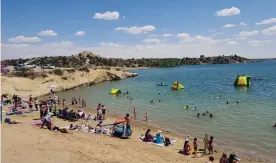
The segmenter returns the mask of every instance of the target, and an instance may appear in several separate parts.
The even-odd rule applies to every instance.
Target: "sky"
[[[230,55],[236,54],[248,58],[269,58],[276,57],[276,0],[270,0],[151,0],[49,0],[45,1],[31,0],[2,0],[1,27],[1,59],[5,59],[50,56],[67,56],[84,51],[90,51],[104,57],[119,58],[174,58],[207,56]]]

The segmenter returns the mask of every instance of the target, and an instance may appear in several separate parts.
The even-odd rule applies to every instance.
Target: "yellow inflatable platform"
[[[174,82],[172,86],[172,89],[175,90],[184,89],[184,86],[178,82]]]
[[[110,92],[110,94],[114,94],[121,93],[121,90],[119,89],[113,88]]]
[[[238,76],[235,81],[234,84],[234,86],[250,86],[251,82],[250,84],[251,76]]]

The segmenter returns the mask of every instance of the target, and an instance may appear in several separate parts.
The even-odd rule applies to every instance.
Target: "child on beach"
[[[134,106],[133,109],[134,116],[136,119],[136,108]]]
[[[206,150],[208,146],[209,141],[208,136],[206,133],[203,141],[204,143],[204,154],[208,154],[206,152]]]
[[[214,140],[213,136],[210,136],[210,141],[209,139],[208,146],[209,154],[211,154],[212,156],[213,152],[213,138]]]
[[[145,120],[148,121],[150,120],[147,118],[149,118],[148,113],[145,113]]]
[[[194,138],[193,145],[195,153],[196,152],[198,148],[197,139],[198,138]]]

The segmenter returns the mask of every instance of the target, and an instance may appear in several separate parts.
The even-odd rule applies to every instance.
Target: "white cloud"
[[[115,43],[109,42],[110,43],[100,42],[101,47],[102,46],[115,47],[123,47],[123,45],[120,45]]]
[[[220,10],[219,9],[216,13],[217,16],[231,16],[240,14],[241,11],[239,11],[241,10],[233,6],[232,8],[227,8]]]
[[[172,34],[163,34],[163,37],[168,37],[172,36]]]
[[[24,47],[29,46],[29,44],[1,44],[1,47]]]
[[[178,37],[182,39],[187,39],[191,36],[187,33],[181,33],[177,34],[177,38]]]
[[[55,31],[51,30],[43,30],[45,31],[40,31],[38,34],[38,35],[43,36],[57,36],[57,33]]]
[[[144,39],[143,42],[145,43],[149,43],[156,44],[160,43],[160,40],[156,38],[146,38],[148,39]]]
[[[226,43],[229,45],[237,45],[238,43],[234,41],[230,41]]]
[[[236,26],[233,24],[226,24],[222,27],[225,28],[231,28]]]
[[[52,45],[57,46],[70,46],[74,45],[74,43],[69,41],[62,41],[60,42],[56,42],[52,43]]]
[[[276,18],[269,18],[271,19],[266,19],[258,23],[254,23],[257,25],[271,24],[276,23]]]
[[[90,51],[94,52],[99,55],[104,57],[108,56],[112,58],[118,57],[127,58],[139,58],[146,57],[144,58],[155,57],[180,57],[178,58],[187,57],[198,57],[201,55],[210,56],[225,55],[229,55],[233,54],[242,55],[243,57],[256,58],[260,57],[260,54],[264,58],[268,58],[275,57],[276,46],[272,46],[269,44],[264,44],[255,48],[251,48],[250,44],[246,42],[240,42],[239,48],[233,48],[233,45],[228,45],[229,39],[215,40],[207,37],[201,36],[197,36],[193,37],[190,37],[191,41],[183,40],[173,43],[164,43],[145,45],[122,45],[118,46],[111,43],[105,43],[101,45],[87,46],[78,45],[67,41],[52,43],[43,44],[28,46],[2,46],[2,59],[13,58],[18,58],[19,56],[23,58],[29,57],[48,56],[55,56],[59,55],[68,56],[84,51]]]
[[[211,37],[216,37],[216,36],[224,34],[225,33],[218,32],[216,32],[212,34]]]
[[[77,36],[81,36],[85,35],[85,32],[83,31],[78,31],[74,34]]]
[[[263,45],[269,43],[273,41],[270,40],[251,40],[246,43],[253,45],[254,46],[256,46]]]
[[[240,25],[242,26],[246,26],[248,25],[244,22],[241,22]]]
[[[118,20],[120,16],[120,14],[116,11],[113,12],[107,11],[104,13],[95,13],[93,17],[95,19],[110,20]]]
[[[124,17],[123,15],[122,19],[126,19],[125,15]]]
[[[37,37],[26,37],[21,35],[19,36],[10,38],[8,41],[12,43],[30,43],[39,42],[43,40]]]
[[[239,37],[244,38],[257,35],[259,32],[260,31],[255,30],[253,31],[243,31],[239,33]]]
[[[143,26],[139,27],[138,26],[128,27],[119,27],[115,28],[115,30],[120,31],[124,31],[125,33],[134,34],[143,34],[148,33],[156,29],[157,28],[151,25],[145,25],[147,26]]]
[[[261,31],[263,33],[261,34],[270,35],[275,35],[276,33],[276,25],[265,29]]]

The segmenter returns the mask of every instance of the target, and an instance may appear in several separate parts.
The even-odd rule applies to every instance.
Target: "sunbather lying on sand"
[[[4,122],[8,124],[20,124],[21,122],[12,121],[10,118],[5,118]]]

